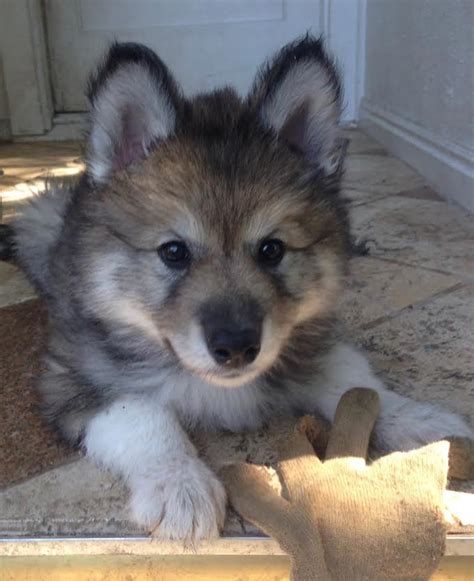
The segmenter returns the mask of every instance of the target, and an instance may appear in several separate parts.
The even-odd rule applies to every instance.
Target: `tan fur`
[[[468,430],[456,416],[412,403],[384,389],[361,354],[337,342],[337,300],[347,268],[350,249],[349,219],[340,191],[344,148],[337,137],[342,95],[336,69],[320,41],[307,36],[283,48],[258,74],[248,97],[242,101],[231,88],[185,99],[162,60],[145,46],[115,43],[90,83],[91,121],[86,172],[70,191],[50,192],[28,207],[13,227],[17,258],[47,300],[50,314],[50,340],[40,387],[44,413],[71,442],[83,440],[88,456],[122,475],[131,488],[131,507],[135,520],[145,526],[158,523],[162,538],[198,539],[216,535],[224,513],[225,492],[214,474],[203,464],[186,435],[185,427],[198,424],[234,430],[257,427],[274,415],[317,409],[330,420],[341,392],[355,382],[377,388],[385,404],[375,436],[383,449],[412,446],[448,433],[463,436]]]
[[[346,267],[346,233],[335,211],[325,199],[318,200],[314,181],[302,179],[308,171],[301,159],[264,136],[263,141],[251,140],[230,177],[224,151],[222,163],[212,157],[207,146],[197,137],[171,139],[134,170],[117,175],[101,193],[110,226],[131,245],[154,253],[160,244],[177,238],[186,241],[193,253],[193,265],[165,309],[155,304],[153,317],[143,303],[139,314],[139,298],[129,302],[134,308],[116,309],[117,321],[139,325],[149,337],[163,337],[189,369],[209,378],[226,383],[203,345],[198,332],[197,311],[204,302],[236,296],[253,297],[264,310],[264,324],[262,357],[243,374],[246,379],[259,374],[274,363],[284,342],[297,325],[331,311],[338,297]],[[282,238],[288,250],[278,270],[284,281],[286,292],[279,291],[267,273],[261,270],[252,256],[261,241],[267,238]],[[161,332],[153,333],[149,321],[154,320]]]

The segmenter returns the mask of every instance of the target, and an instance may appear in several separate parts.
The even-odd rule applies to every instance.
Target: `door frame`
[[[68,139],[80,137],[84,124],[84,115],[71,113],[55,115],[49,66],[44,4],[44,0],[1,0],[0,5],[0,52],[3,58],[4,78],[9,107],[12,136],[19,139],[30,138]],[[319,3],[322,32],[333,52],[344,55],[345,71],[345,82],[352,87],[347,93],[345,116],[343,120],[347,123],[355,122],[358,118],[359,106],[363,96],[365,53],[366,0],[313,0]]]
[[[54,111],[49,72],[49,68],[44,20],[43,4],[41,0],[1,0],[0,5],[0,52],[2,56],[5,87],[9,108],[11,130],[13,136],[39,135],[47,133],[52,128]]]

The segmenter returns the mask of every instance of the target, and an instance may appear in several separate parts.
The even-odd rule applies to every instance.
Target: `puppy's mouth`
[[[239,387],[247,384],[259,377],[264,372],[257,366],[252,366],[241,370],[235,370],[229,371],[218,369],[214,369],[206,373],[203,373],[197,370],[197,375],[204,379],[209,383],[225,387]]]
[[[241,369],[227,369],[216,366],[209,367],[208,369],[188,365],[186,362],[182,362],[183,364],[190,372],[211,384],[227,387],[236,387],[247,384],[261,375],[264,371],[259,366],[254,364]]]
[[[201,366],[200,362],[192,361],[179,353],[170,340],[167,337],[164,341],[165,346],[184,369],[203,380],[209,383],[225,387],[237,387],[248,383],[264,373],[265,369],[262,370],[257,360],[252,364],[239,369],[233,369],[222,366],[211,364],[205,364]]]

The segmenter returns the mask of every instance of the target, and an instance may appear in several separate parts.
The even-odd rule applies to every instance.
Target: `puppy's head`
[[[164,346],[187,369],[213,383],[226,386],[245,384],[274,365],[295,329],[309,321],[324,320],[333,311],[346,267],[348,239],[347,217],[338,196],[342,143],[338,131],[342,92],[336,72],[320,41],[306,38],[284,48],[271,62],[261,69],[246,100],[242,100],[229,88],[189,100],[182,97],[168,70],[153,52],[136,45],[115,45],[90,85],[91,123],[88,150],[88,174],[93,186],[89,194],[88,269],[91,308],[111,325],[130,329],[142,335],[144,344]]]

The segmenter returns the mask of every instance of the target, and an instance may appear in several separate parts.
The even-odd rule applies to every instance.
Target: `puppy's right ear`
[[[256,78],[248,98],[249,105],[256,111],[263,125],[275,132],[278,138],[299,151],[310,164],[317,168],[322,168],[329,176],[340,172],[344,155],[344,141],[340,136],[339,123],[342,106],[342,89],[336,65],[326,52],[322,39],[317,39],[308,35],[287,45],[272,59],[263,66]]]
[[[114,172],[124,169],[147,155],[151,145],[171,135],[176,127],[181,99],[177,86],[166,66],[153,51],[142,45],[133,43],[116,43],[111,46],[102,65],[89,82],[88,94],[91,112],[91,125],[87,150],[87,162],[89,174],[93,181],[100,183],[106,181]]]

